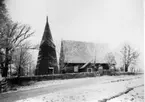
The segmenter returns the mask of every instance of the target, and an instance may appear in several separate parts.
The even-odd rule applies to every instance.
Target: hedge
[[[122,72],[108,71],[97,71],[99,72],[95,72],[89,73],[91,72],[77,73],[73,73],[59,74],[49,75],[45,75],[29,76],[22,76],[18,78],[19,77],[7,77],[6,79],[9,83],[14,84],[21,84],[22,82],[37,81],[51,80],[66,79],[81,78],[89,77],[93,77],[105,75],[136,75],[141,73],[126,72]]]

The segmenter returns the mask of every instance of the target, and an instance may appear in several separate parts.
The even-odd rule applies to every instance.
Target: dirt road
[[[111,90],[108,90],[108,89],[112,88],[112,89],[118,86],[120,87],[119,90],[116,91],[116,93],[120,91],[124,88],[124,85],[126,85],[126,87],[130,87],[139,85],[143,84],[143,76],[141,75],[137,76],[107,76],[91,78],[73,79],[68,80],[64,80],[64,84],[63,81],[60,85],[59,83],[51,85],[51,84],[47,86],[44,87],[34,88],[33,87],[28,90],[22,90],[14,92],[7,93],[1,94],[0,95],[0,102],[16,102],[18,100],[23,100],[25,102],[23,99],[34,98],[37,100],[37,98],[38,96],[40,100],[42,95],[43,98],[43,95],[51,94],[59,92],[59,93],[65,91],[65,95],[67,95],[67,93],[73,95],[74,93],[73,94],[72,90],[75,90],[75,94],[76,94],[81,91],[82,92],[86,90],[92,94],[93,94],[92,91],[96,90],[100,91],[100,89],[106,89],[103,92],[107,94],[109,92],[111,92]],[[44,82],[47,83],[49,83],[49,81]],[[98,98],[100,100],[101,98],[102,97]],[[86,100],[90,100],[88,99],[86,98]],[[62,98],[64,96],[63,94]],[[30,100],[26,101],[29,102],[29,101]],[[95,92],[94,94],[96,94]],[[107,97],[109,97],[108,95]],[[59,102],[61,102],[60,100]],[[74,102],[76,102],[75,100]],[[92,98],[92,95],[91,96]]]

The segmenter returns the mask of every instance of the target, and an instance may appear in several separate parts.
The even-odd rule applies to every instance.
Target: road
[[[86,87],[90,85],[93,85],[100,86],[104,84],[110,83],[123,82],[131,80],[133,80],[141,78],[143,76],[112,76],[114,77],[109,76],[105,76],[103,77],[88,78],[76,79],[70,79],[71,81],[68,80],[68,82],[60,84],[50,85],[45,87],[32,89],[28,90],[24,90],[13,92],[8,93],[0,94],[0,102],[14,102],[18,100],[26,99],[27,98],[36,97],[38,96],[47,94],[63,90],[71,89],[76,88]],[[48,81],[47,81],[48,83],[50,82]]]

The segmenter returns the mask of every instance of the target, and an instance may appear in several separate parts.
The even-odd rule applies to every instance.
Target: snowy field
[[[125,90],[129,89],[130,88],[134,88],[126,94],[124,93],[121,95],[113,98],[109,100],[106,101],[109,102],[144,102],[144,89],[143,84],[144,86],[144,80],[143,75],[139,76],[107,76],[91,78],[74,79],[64,80],[46,81],[38,82],[33,85],[19,88],[18,90],[29,90],[34,88],[38,88],[45,87],[51,85],[64,84],[72,82],[76,82],[74,84],[83,80],[84,81],[88,80],[87,81],[89,84],[89,80],[91,81],[98,80],[96,81],[100,83],[95,83],[84,85],[80,87],[71,88],[54,92],[47,94],[42,95],[30,98],[19,100],[15,102],[107,102],[102,100],[107,99],[108,99],[120,93],[125,92]]]

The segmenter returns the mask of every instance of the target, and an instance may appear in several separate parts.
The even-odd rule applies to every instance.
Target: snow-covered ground
[[[144,82],[143,76],[114,76],[112,77],[105,76],[101,77],[97,77],[93,79],[100,81],[99,83],[94,83],[89,85],[89,84],[85,86],[68,89],[62,90],[47,94],[38,96],[37,97],[29,98],[21,100],[15,101],[18,102],[97,102],[102,100],[113,96],[124,91],[129,88],[141,85],[145,84],[144,83],[143,80]],[[138,87],[126,94],[124,94],[120,96],[110,100],[107,102],[128,102],[132,101],[137,102],[142,102],[144,101],[143,92],[144,94],[143,87]],[[88,84],[92,78],[83,78],[81,79],[60,80],[56,80],[56,82],[54,81],[55,84],[63,84],[68,83],[71,81],[78,82],[76,81],[84,80],[88,80]],[[40,82],[39,82],[31,86],[34,88],[35,85],[40,88],[44,85],[45,84],[49,82],[47,81],[44,81]],[[50,83],[45,86],[53,84]],[[43,83],[43,85],[41,84]],[[39,86],[40,84],[40,87]],[[139,98],[140,97],[142,98]]]
[[[47,87],[53,85],[57,85],[62,84],[69,83],[73,81],[77,82],[81,81],[85,80],[83,81],[93,79],[94,80],[95,78],[95,81],[107,83],[111,81],[113,82],[114,81],[123,79],[121,80],[125,79],[128,80],[129,78],[129,80],[133,78],[137,78],[141,76],[136,76],[132,77],[134,76],[129,76],[125,77],[124,75],[121,76],[109,76],[95,77],[81,78],[76,79],[72,79],[58,80],[54,80],[44,81],[32,82],[32,84],[27,86],[21,86],[17,87],[17,91],[26,90],[28,90],[38,88]]]
[[[140,86],[142,87],[138,87],[126,94],[122,95],[121,96],[108,101],[106,102],[144,102],[144,86]]]

